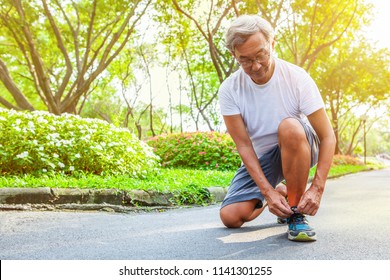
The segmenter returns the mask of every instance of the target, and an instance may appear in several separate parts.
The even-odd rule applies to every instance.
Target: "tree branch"
[[[65,46],[63,42],[61,34],[47,5],[46,0],[42,0],[43,8],[44,6],[44,11],[49,21],[55,35],[57,41],[57,45],[64,57],[66,65],[66,72],[61,84],[58,90],[55,95],[55,99],[57,104],[59,104],[62,96],[66,87],[68,84],[73,71],[72,69],[72,65],[67,51]]]
[[[207,35],[202,28],[198,22],[190,15],[181,8],[178,4],[176,0],[172,0],[174,5],[177,10],[188,18],[195,23],[195,24],[197,28],[201,33],[206,40],[208,41],[208,37]]]
[[[8,70],[4,62],[0,59],[0,79],[3,83],[4,85],[11,94],[19,107],[24,110],[28,110],[32,111],[35,110],[34,108],[25,97],[14,82],[10,75],[9,74]],[[4,105],[8,107],[6,108],[13,108],[9,106],[12,103],[8,103],[4,98],[2,103]]]
[[[48,107],[50,112],[57,114],[61,113],[54,99],[52,91],[50,87],[50,81],[45,72],[43,62],[37,50],[28,24],[25,19],[25,13],[20,0],[15,0],[13,2],[22,22],[20,23],[22,24],[21,29],[24,35],[28,45],[34,67],[36,71],[39,85],[43,92],[46,98]]]

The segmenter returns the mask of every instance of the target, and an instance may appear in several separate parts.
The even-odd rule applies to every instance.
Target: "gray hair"
[[[235,47],[245,43],[248,38],[258,32],[262,33],[267,41],[267,42],[271,42],[274,38],[274,30],[271,25],[268,21],[256,15],[242,15],[237,18],[231,25],[226,34],[226,46],[230,52],[234,53]]]

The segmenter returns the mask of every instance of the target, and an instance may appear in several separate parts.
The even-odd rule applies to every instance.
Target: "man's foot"
[[[292,241],[299,241],[303,242],[308,241],[316,241],[316,234],[313,228],[310,227],[307,220],[305,216],[297,211],[296,207],[291,208],[294,213],[287,219],[288,227],[288,239]]]

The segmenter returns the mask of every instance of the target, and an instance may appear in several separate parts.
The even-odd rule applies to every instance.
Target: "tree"
[[[360,133],[364,120],[358,117],[364,115],[372,115],[369,127],[371,127],[375,119],[381,117],[376,115],[374,111],[382,106],[389,99],[390,87],[390,70],[388,65],[390,64],[390,52],[386,49],[376,49],[362,39],[351,44],[352,40],[350,41],[345,40],[338,43],[318,60],[313,74],[316,79],[324,99],[329,107],[330,115],[337,141],[335,153],[352,154],[358,140],[359,131]]]
[[[234,60],[229,56],[227,56],[228,52],[224,49],[223,34],[220,28],[222,23],[227,17],[228,15],[232,16],[232,11],[234,11],[235,4],[234,1],[217,1],[217,3],[210,1],[206,5],[201,1],[182,1],[172,0],[175,10],[181,15],[185,17],[194,24],[201,37],[207,44],[211,60],[220,82],[221,82],[232,73],[234,66]],[[199,15],[196,17],[192,16],[194,15]],[[201,42],[197,41],[198,45]]]
[[[145,13],[152,0],[93,1],[81,0],[75,0],[63,2],[58,0],[34,0],[30,1],[12,0],[2,0],[0,7],[0,29],[2,35],[0,45],[0,79],[8,93],[3,95],[4,89],[0,89],[2,93],[0,103],[7,108],[11,108],[23,110],[35,110],[39,100],[51,113],[60,114],[64,112],[76,113],[76,108],[82,97],[88,93],[94,81],[101,77],[105,70],[120,54],[133,35],[136,26]]]
[[[168,51],[172,56],[171,60],[177,60],[182,62],[186,66],[182,69],[186,74],[179,76],[186,79],[182,84],[186,91],[189,97],[191,107],[189,111],[198,129],[201,118],[210,130],[214,130],[217,121],[215,112],[217,93],[220,83],[230,75],[236,66],[233,58],[224,46],[224,31],[221,27],[224,20],[228,17],[232,18],[234,15],[234,4],[230,1],[197,1],[191,0],[181,1],[161,0],[157,2],[156,7],[160,12],[158,20],[171,28],[161,33],[164,38],[164,43]],[[175,52],[170,51],[173,45]]]
[[[390,122],[389,118],[381,118],[375,125],[367,136],[367,154],[370,155],[386,154],[390,157]]]
[[[372,8],[372,4],[368,4],[363,0],[348,0],[344,1],[332,0],[327,1],[319,0],[301,0],[289,1],[279,1],[277,7],[276,20],[272,21],[277,29],[277,50],[280,57],[306,69],[308,71],[312,68],[313,64],[322,53],[337,42],[346,38],[353,38],[354,34],[363,26],[369,23],[368,16]],[[269,1],[257,1],[260,10],[265,18],[271,18],[267,15],[268,7],[274,4]]]
[[[133,68],[138,69],[142,69],[139,62],[135,59],[128,60],[124,58],[124,61],[116,61],[114,66],[118,72],[118,78],[120,81],[121,93],[124,101],[126,105],[125,110],[123,123],[123,127],[128,127],[131,131],[130,118],[131,118],[139,139],[142,139],[142,127],[140,121],[144,114],[148,109],[150,105],[146,105],[140,112],[136,108],[139,102],[140,93],[142,89],[142,85],[146,82],[146,78],[144,79],[143,75],[137,72],[133,71]],[[125,57],[135,57],[133,50],[126,50],[127,55]]]

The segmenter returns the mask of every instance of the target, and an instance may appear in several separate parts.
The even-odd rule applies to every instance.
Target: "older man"
[[[226,45],[241,67],[221,84],[219,91],[220,108],[227,128],[235,143],[243,163],[233,179],[226,196],[221,206],[220,215],[222,222],[228,227],[239,227],[259,216],[267,204],[270,212],[281,218],[287,218],[288,226],[288,239],[295,241],[316,241],[316,233],[308,224],[305,215],[315,215],[318,210],[331,164],[335,146],[335,138],[318,89],[312,78],[302,68],[273,56],[275,44],[274,32],[269,22],[255,15],[244,15],[234,20],[226,35]],[[306,191],[309,169],[317,163],[316,173],[310,187]],[[282,186],[276,187],[284,179],[287,187]]]

